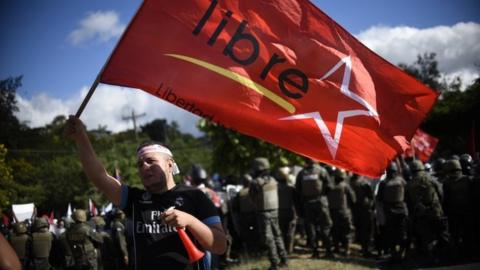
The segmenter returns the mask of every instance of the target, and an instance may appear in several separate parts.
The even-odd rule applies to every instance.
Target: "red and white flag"
[[[392,158],[403,152],[415,131],[435,102],[438,94],[375,54],[324,13],[307,0],[256,0],[234,1],[201,0],[175,1],[145,0],[123,36],[101,74],[100,81],[104,83],[139,88],[188,111],[248,135],[262,139],[303,155],[368,176],[379,176]]]
[[[49,218],[48,216],[48,220],[49,224],[54,224],[54,213],[53,209],[50,213]]]
[[[92,216],[96,216],[98,213],[96,205],[89,197],[89,211]]]
[[[435,149],[439,139],[435,137],[428,134],[420,129],[417,130],[413,137],[411,141],[410,147],[405,150],[405,156],[410,157],[417,157],[424,162],[427,162]]]

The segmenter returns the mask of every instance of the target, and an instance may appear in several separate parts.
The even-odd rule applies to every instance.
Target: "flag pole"
[[[103,67],[102,69],[98,74],[94,82],[91,86],[88,93],[87,94],[83,100],[75,115],[75,117],[79,118],[94,92],[98,85],[100,80],[101,75],[103,71]],[[107,62],[105,63],[108,63],[108,59]]]
[[[115,46],[104,64],[90,88],[87,94],[83,100],[75,115],[75,117],[79,118],[97,87],[100,82],[100,79],[103,72],[106,66],[109,62],[113,54],[122,40],[136,16],[143,5],[143,1],[136,11],[128,25],[117,42]]]

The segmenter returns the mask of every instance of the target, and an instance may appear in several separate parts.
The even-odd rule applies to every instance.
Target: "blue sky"
[[[23,74],[23,86],[18,93],[20,111],[17,117],[33,126],[43,125],[50,122],[56,114],[73,113],[77,108],[83,92],[92,83],[117,41],[121,32],[131,19],[141,0],[73,0],[69,1],[51,0],[38,1],[16,0],[5,0],[0,2],[0,73],[0,79]],[[378,0],[352,1],[316,1],[316,5],[372,49],[394,64],[399,62],[412,63],[417,55],[427,50],[437,52],[441,71],[447,76],[460,75],[467,80],[477,77],[480,71],[472,65],[474,61],[480,63],[480,1],[470,0],[424,0],[382,1]],[[98,99],[87,106],[84,120],[91,129],[102,124],[115,131],[128,128],[129,124],[121,121],[121,115],[140,105],[149,110],[143,122],[167,115],[170,119],[178,122],[185,131],[196,133],[194,123],[197,118],[160,100],[149,100],[145,96],[135,97],[131,104],[119,102],[115,105],[102,100],[102,94],[96,95]],[[102,86],[103,95],[110,98],[114,92],[119,94],[118,98],[111,98],[111,103],[130,95],[129,90]],[[111,112],[115,117],[97,117]],[[116,107],[105,111],[96,107]]]

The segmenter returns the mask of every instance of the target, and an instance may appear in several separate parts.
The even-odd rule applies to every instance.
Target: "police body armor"
[[[252,201],[249,197],[248,192],[249,194],[249,189],[247,188],[243,188],[238,194],[239,203],[239,207],[240,213],[251,213],[255,211],[255,207]]]
[[[454,209],[455,211],[468,209],[471,207],[470,196],[468,196],[471,192],[471,187],[469,178],[466,176],[459,175],[455,177],[449,177],[447,181],[448,189],[450,194],[448,203],[450,210]]]
[[[32,233],[32,254],[33,258],[47,258],[49,257],[52,246],[53,237],[51,233],[49,232],[34,232],[36,233]]]
[[[442,216],[443,212],[440,205],[437,194],[429,176],[423,172],[421,172],[414,176],[413,185],[410,191],[413,204],[413,214],[418,217],[426,215],[433,216]]]
[[[256,209],[259,211],[278,210],[278,204],[279,206],[278,198],[278,194],[277,183],[275,179],[268,175],[266,176],[261,176],[261,182],[264,181],[264,184],[256,187],[258,189],[254,193],[254,198]],[[253,185],[258,185],[257,183]]]
[[[372,202],[372,192],[368,193],[368,192],[367,188],[371,190],[371,188],[369,184],[363,177],[359,177],[355,182],[351,183],[351,187],[353,190],[355,194],[357,202],[357,205],[365,206],[366,207],[370,207]]]
[[[399,203],[404,201],[405,191],[404,182],[403,184],[403,179],[398,176],[394,178],[385,182],[383,193],[383,200],[384,202],[393,204],[395,203]]]
[[[279,185],[278,186],[278,191],[279,209],[290,210],[291,210],[294,204],[293,197],[293,187],[291,187],[286,184],[281,184]]]
[[[330,191],[329,191],[327,196],[329,204],[329,208],[332,209],[346,209],[347,207],[347,202],[346,187],[347,189],[346,183],[342,182],[341,183],[334,185]]]
[[[301,192],[303,197],[317,197],[323,195],[324,193],[323,177],[327,177],[325,169],[317,165],[316,165],[311,168],[305,169],[303,171],[300,179],[302,182]]]
[[[20,260],[24,260],[26,259],[27,251],[27,245],[29,241],[29,236],[26,234],[20,234],[18,235],[11,235],[10,240],[11,244],[17,255]]]
[[[66,233],[66,239],[69,245],[71,254],[69,254],[73,257],[75,264],[75,268],[83,268],[87,267],[96,268],[96,264],[97,256],[96,250],[90,238],[91,236],[91,229],[88,224],[82,223],[75,223]]]

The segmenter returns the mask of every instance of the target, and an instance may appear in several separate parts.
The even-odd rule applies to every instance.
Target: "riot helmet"
[[[87,220],[87,218],[86,211],[82,209],[78,209],[73,213],[72,217],[75,222],[86,222]]]
[[[419,160],[415,160],[411,162],[410,167],[411,171],[414,173],[421,171],[424,171],[425,169],[423,162]]]
[[[263,157],[258,157],[254,159],[252,163],[252,170],[256,173],[271,169],[270,168],[270,164],[267,158]]]
[[[49,224],[45,217],[41,217],[36,219],[35,218],[34,225],[34,230],[37,231],[38,231],[43,228],[48,228],[49,226]]]
[[[27,233],[27,227],[25,223],[23,222],[18,222],[13,225],[13,229],[16,234],[22,234]]]

